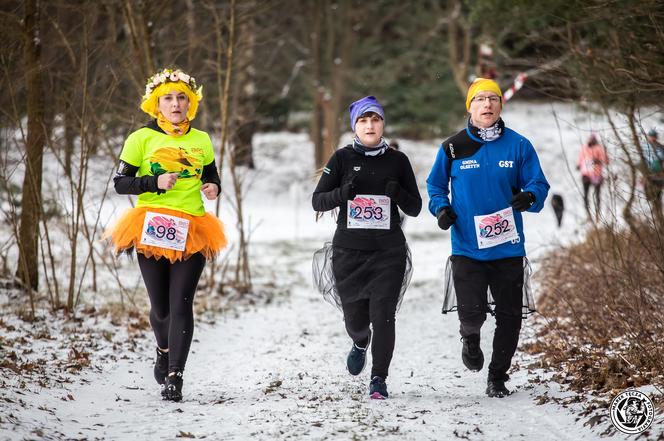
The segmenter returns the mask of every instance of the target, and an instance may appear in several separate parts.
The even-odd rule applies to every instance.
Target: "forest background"
[[[94,245],[99,232],[99,219],[86,218],[85,195],[89,186],[108,186],[111,176],[90,175],[89,165],[98,155],[117,159],[123,137],[146,122],[137,105],[147,78],[163,67],[179,66],[204,86],[205,102],[195,124],[217,137],[219,169],[230,165],[234,186],[227,199],[236,212],[240,239],[233,262],[227,262],[222,280],[210,279],[207,288],[220,295],[232,288],[240,295],[252,291],[247,234],[244,230],[242,170],[253,167],[252,138],[258,131],[307,131],[315,148],[301,154],[314,156],[318,168],[327,160],[348,128],[345,106],[354,99],[371,93],[389,109],[388,137],[440,140],[464,123],[464,93],[475,75],[494,76],[506,91],[521,73],[526,82],[513,99],[572,101],[605,115],[615,128],[611,142],[618,147],[621,183],[612,195],[619,210],[612,219],[594,223],[584,242],[551,256],[547,274],[556,284],[544,284],[543,303],[549,319],[535,350],[545,352],[544,363],[577,365],[578,378],[569,379],[581,389],[613,390],[627,386],[661,382],[664,366],[662,306],[664,302],[664,222],[657,206],[639,204],[639,184],[651,174],[644,160],[642,112],[662,113],[664,85],[664,2],[656,0],[449,1],[253,0],[147,1],[131,0],[73,1],[1,0],[0,87],[0,196],[3,220],[12,232],[0,242],[0,277],[23,294],[13,308],[27,320],[33,319],[41,301],[50,310],[76,314],[82,289],[95,289],[97,265],[114,266]],[[60,192],[44,187],[44,154],[55,158],[65,172],[57,180],[69,199],[63,203]],[[65,234],[71,254],[65,259],[55,254],[49,233],[56,223]],[[616,341],[606,338],[606,323],[611,323],[625,340]],[[23,173],[22,186],[14,181],[17,172]],[[579,266],[569,266],[570,259],[583,259]],[[617,351],[607,361],[607,349]]]

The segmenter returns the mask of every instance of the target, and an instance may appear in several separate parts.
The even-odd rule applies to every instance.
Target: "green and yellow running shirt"
[[[214,161],[214,153],[209,135],[205,132],[192,128],[184,136],[174,137],[148,127],[144,127],[130,134],[125,143],[119,159],[138,168],[136,176],[159,175],[166,173],[178,173],[178,179],[172,189],[161,193],[145,192],[138,196],[137,206],[158,207],[179,210],[195,216],[202,216],[205,212],[200,189],[202,185],[201,178],[204,166]]]

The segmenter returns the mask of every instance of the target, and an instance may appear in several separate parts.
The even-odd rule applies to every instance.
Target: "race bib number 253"
[[[390,213],[391,201],[389,197],[382,195],[357,195],[354,200],[348,201],[347,208],[347,229],[390,229]]]

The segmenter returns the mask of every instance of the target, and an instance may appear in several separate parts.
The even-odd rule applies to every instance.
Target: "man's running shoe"
[[[479,371],[482,369],[484,361],[484,356],[480,346],[480,334],[473,334],[462,338],[463,343],[462,352],[462,361],[467,368],[472,371]]]

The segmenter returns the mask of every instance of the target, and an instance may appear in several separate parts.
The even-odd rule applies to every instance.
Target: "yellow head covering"
[[[476,78],[470,86],[468,90],[466,101],[466,109],[468,110],[471,102],[477,93],[484,91],[494,92],[497,95],[502,98],[502,93],[498,84],[494,81],[490,79],[482,78]]]
[[[190,121],[195,118],[199,103],[202,99],[202,86],[197,86],[194,78],[178,69],[170,69],[166,68],[149,78],[146,84],[146,89],[140,107],[147,114],[154,118],[158,118],[158,101],[159,97],[175,91],[180,92],[184,92],[188,97],[190,104],[187,114],[187,119]]]

